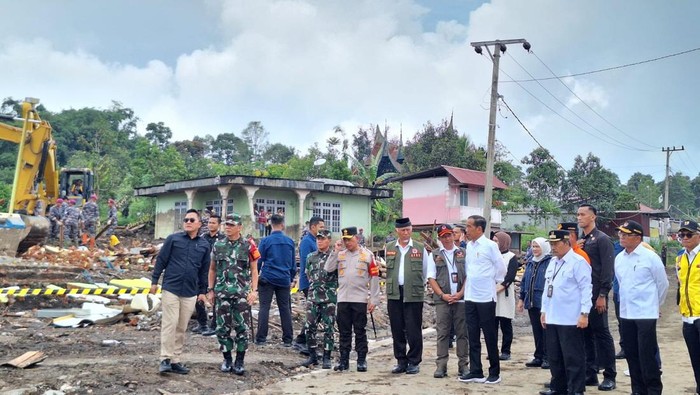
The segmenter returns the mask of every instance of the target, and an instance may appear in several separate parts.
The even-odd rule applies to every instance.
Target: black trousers
[[[489,364],[489,376],[500,376],[500,363],[498,351],[498,343],[495,312],[496,306],[496,302],[487,302],[483,303],[467,301],[465,303],[467,327],[469,344],[470,364],[470,373],[483,375],[483,369],[481,361],[481,333],[482,331],[486,345]]]
[[[620,318],[620,307],[619,294],[614,294],[613,299],[615,310],[616,320],[617,318],[618,324],[618,330],[620,339],[618,343],[620,347],[620,348],[624,350],[624,336],[622,332]]]
[[[197,318],[196,317],[198,324],[202,327],[207,325],[207,320],[208,316],[206,307],[202,301],[198,301],[195,305],[196,314]],[[213,315],[210,327],[214,329],[216,328],[216,309],[212,309],[213,311]]]
[[[584,330],[579,329],[574,325],[559,325],[547,324],[546,331],[546,337],[548,357],[552,378],[550,384],[550,389],[554,391],[568,392],[569,393],[585,392],[585,373],[584,334]]]
[[[696,319],[693,324],[685,323],[684,321],[682,330],[684,339],[686,344],[693,369],[696,383],[696,392],[700,393],[700,319]]]
[[[535,345],[534,359],[535,358],[543,360],[547,360],[546,341],[546,332],[542,326],[540,318],[541,314],[541,309],[534,307],[529,309],[528,308],[528,313],[532,329]]]
[[[358,355],[366,355],[368,351],[368,344],[366,332],[367,318],[367,303],[337,302],[336,321],[338,325],[339,335],[339,350],[341,354],[350,352],[352,344],[352,334],[354,329],[355,339],[355,350]]]
[[[260,281],[258,287],[260,305],[258,319],[258,326],[256,334],[256,342],[264,342],[267,340],[269,320],[269,312],[274,294],[280,315],[283,336],[282,338],[284,343],[292,343],[293,331],[291,315],[290,292],[290,286],[282,287],[274,285],[264,281]]]
[[[413,365],[419,365],[422,360],[423,343],[422,330],[422,319],[423,301],[419,302],[408,302],[404,303],[404,287],[399,286],[400,296],[399,300],[387,300],[387,307],[392,335],[394,355],[399,365],[406,365],[409,363]]]
[[[589,314],[589,319],[588,326],[585,330],[585,335],[586,377],[589,378],[597,377],[598,367],[604,370],[603,374],[605,378],[608,378],[614,381],[616,379],[615,352],[614,342],[609,330],[608,317],[607,311],[601,314],[595,308],[595,300],[593,300],[593,305]]]
[[[501,347],[501,354],[511,354],[511,347],[513,339],[513,332],[512,319],[504,317],[496,317],[496,335],[498,340],[498,332],[499,326],[503,336]]]
[[[625,339],[624,349],[625,355],[630,371],[632,392],[648,395],[660,395],[662,391],[661,375],[658,362],[656,358],[658,347],[656,329],[656,319],[626,319],[622,318],[620,321],[621,330]]]
[[[306,327],[305,325],[302,325],[300,332],[296,337],[295,339],[296,343],[303,344],[307,344]],[[300,290],[303,292],[305,301],[306,300],[308,300],[308,296],[309,288],[305,288],[307,289]],[[290,304],[290,309],[291,307],[291,302]]]

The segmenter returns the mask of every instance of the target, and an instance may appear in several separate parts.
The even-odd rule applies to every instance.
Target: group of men
[[[95,245],[95,240],[99,218],[99,208],[97,203],[98,197],[94,193],[82,208],[76,205],[76,200],[59,198],[54,205],[50,207],[47,216],[50,222],[50,229],[49,242],[56,242],[63,238],[63,247],[71,245],[78,246],[81,242],[81,230],[86,235],[84,244],[92,249]],[[108,238],[112,235],[117,224],[117,209],[114,199],[108,199],[108,207],[109,205],[107,223],[109,226],[106,232]]]

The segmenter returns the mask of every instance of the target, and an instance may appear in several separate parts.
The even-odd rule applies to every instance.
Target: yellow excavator
[[[31,246],[44,243],[50,231],[50,222],[44,216],[49,206],[54,204],[59,197],[75,199],[82,204],[93,191],[94,175],[90,169],[66,169],[59,172],[56,163],[56,145],[52,135],[52,129],[49,123],[41,119],[36,109],[39,99],[27,98],[21,105],[21,115],[17,117],[13,115],[0,115],[0,119],[20,123],[21,127],[0,123],[0,140],[12,142],[19,145],[13,185],[7,213],[0,213],[0,255],[13,255],[23,253]],[[72,186],[81,183],[79,189]]]

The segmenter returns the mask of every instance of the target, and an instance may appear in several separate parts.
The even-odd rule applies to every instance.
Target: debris
[[[101,344],[103,347],[107,347],[116,346],[124,343],[121,343],[123,342],[117,340],[111,339],[104,339],[106,340],[102,340]]]
[[[63,315],[58,316],[52,321],[52,325],[59,327],[83,327],[95,324],[109,324],[117,322],[123,317],[122,310],[118,309],[110,308],[98,303],[93,303],[87,302],[83,304],[81,309],[44,309],[37,311],[37,317],[50,317],[63,312]]]
[[[47,355],[40,351],[30,351],[10,361],[3,363],[2,366],[9,366],[22,369],[26,368],[41,362],[47,358]]]

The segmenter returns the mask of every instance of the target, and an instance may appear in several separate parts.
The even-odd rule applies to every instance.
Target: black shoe
[[[171,370],[173,373],[180,374],[188,374],[190,370],[181,364],[179,363],[172,363],[171,366]]]
[[[365,357],[358,357],[357,364],[357,369],[356,367],[357,372],[367,372],[368,368],[367,362]]]
[[[255,345],[259,346],[263,346],[267,345],[267,341],[265,340],[258,340],[256,339],[254,343]]]
[[[172,366],[170,360],[171,359],[165,359],[160,363],[159,368],[159,373],[165,373],[172,372]]]
[[[330,369],[332,368],[331,355],[331,351],[324,351],[323,355],[322,364],[322,369]]]
[[[483,375],[484,374],[470,373],[466,373],[468,374],[459,377],[458,380],[461,382],[470,382],[483,383],[487,380],[486,379]]]
[[[597,388],[601,391],[610,391],[616,388],[616,382],[613,380],[609,378],[605,378],[602,383]]]
[[[624,349],[622,349],[615,355],[615,359],[626,359]]]
[[[454,345],[453,341],[450,340],[448,344],[448,348],[451,349],[455,346]]]
[[[528,367],[541,367],[543,363],[543,361],[542,360],[538,358],[535,358],[530,361],[525,363],[525,366]]]
[[[415,365],[411,363],[410,362],[406,368],[405,374],[416,374],[420,372],[420,370],[419,365]]]
[[[216,334],[216,329],[207,326],[207,327],[202,328],[202,330],[200,333],[201,335],[206,337],[213,336]]]
[[[447,373],[446,370],[442,369],[437,369],[434,373],[433,377],[436,378],[443,378],[447,377]]]
[[[545,382],[544,384],[543,382],[543,387],[549,389],[551,385],[551,382]]]
[[[540,395],[566,395],[567,393],[567,391],[562,391],[548,390],[544,390],[539,392]]]
[[[511,354],[509,353],[501,353],[499,357],[499,360],[503,360],[503,361],[512,359],[511,358]]]
[[[407,368],[406,365],[400,364],[398,364],[394,366],[391,372],[392,374],[396,374],[405,373]]]
[[[245,351],[241,352],[237,352],[233,367],[233,373],[240,376],[244,375],[245,371],[244,366],[244,361]]]
[[[291,341],[289,342],[284,342],[280,345],[282,345],[282,347],[288,348],[292,347],[292,343]]]
[[[341,371],[349,370],[349,351],[345,352],[341,352],[339,361],[333,369],[335,371]]]
[[[203,325],[198,325],[198,326],[192,329],[192,333],[198,334],[202,332],[205,327],[206,329],[206,325],[202,326]]]
[[[310,348],[308,349],[309,353],[309,358],[301,364],[303,366],[309,368],[318,364],[318,360],[315,348]]]
[[[598,386],[599,384],[599,382],[597,376],[593,376],[586,379],[585,384],[587,386]]]
[[[487,384],[497,384],[501,382],[501,380],[500,375],[489,375],[484,383]]]
[[[299,351],[300,354],[308,356],[310,355],[310,348],[305,344],[293,343],[292,348],[298,351]]]
[[[544,369],[550,369],[550,363],[546,359],[542,361],[541,368]]]
[[[227,372],[225,373],[231,372],[233,368],[233,364],[232,360],[228,359],[230,360],[225,359],[222,364],[220,368],[221,373],[222,372]]]

